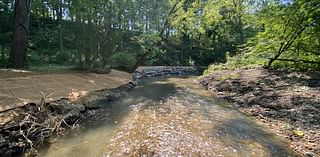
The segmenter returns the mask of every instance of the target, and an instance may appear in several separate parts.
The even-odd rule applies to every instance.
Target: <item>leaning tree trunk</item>
[[[27,50],[28,42],[29,24],[29,20],[30,22],[29,16],[31,5],[31,0],[16,0],[14,6],[13,37],[11,51],[9,60],[10,62],[10,66],[13,68],[25,68],[26,66],[26,62]]]

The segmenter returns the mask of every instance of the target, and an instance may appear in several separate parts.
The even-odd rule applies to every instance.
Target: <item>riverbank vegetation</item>
[[[320,3],[315,1],[314,2],[310,1],[291,1],[287,4],[277,5],[273,4],[263,9],[258,13],[255,13],[249,16],[252,23],[251,28],[256,28],[253,36],[248,37],[245,44],[241,45],[235,55],[226,55],[227,64],[211,65],[205,73],[207,74],[218,69],[222,70],[225,69],[233,69],[241,67],[254,67],[261,66],[285,69],[288,70],[319,70],[319,19],[320,15],[319,13]],[[246,28],[250,28],[249,24]]]
[[[225,64],[230,68],[253,65],[300,70],[319,70],[319,45],[320,27],[319,23],[320,5],[317,0],[291,0],[287,1],[269,0],[260,1],[248,0],[166,0],[156,1],[141,0],[133,1],[129,0],[121,1],[56,0],[41,1],[37,0],[0,0],[0,66],[5,67],[24,68],[32,66],[73,65],[82,68],[110,67],[131,71],[140,65],[196,65]],[[210,66],[210,69],[222,68],[227,66]]]

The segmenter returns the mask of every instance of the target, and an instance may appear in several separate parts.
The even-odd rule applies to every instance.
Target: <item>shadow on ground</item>
[[[293,156],[291,157],[298,156],[294,152],[288,149],[287,144],[282,141],[278,139],[272,134],[267,132],[257,125],[251,121],[247,119],[230,119],[215,127],[214,131],[211,136],[218,136],[222,140],[224,144],[235,150],[239,151],[235,153],[239,156],[271,156],[284,157]]]
[[[285,137],[295,142],[293,143],[293,148],[304,154],[310,151],[320,155],[320,134],[318,130],[320,129],[320,74],[316,72],[294,72],[290,73],[281,71],[262,69],[245,69],[229,70],[217,72],[201,80],[200,83],[208,89],[215,92],[219,97],[232,102],[242,110],[251,115],[255,116],[267,125],[273,130],[281,134]],[[303,130],[305,134],[303,137],[297,137],[291,132],[294,130]],[[229,78],[227,79],[220,79],[222,78]]]

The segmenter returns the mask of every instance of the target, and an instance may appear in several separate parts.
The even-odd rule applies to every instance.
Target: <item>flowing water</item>
[[[241,113],[229,104],[222,102],[217,99],[207,91],[200,88],[195,81],[195,77],[187,78],[167,78],[143,81],[136,88],[129,92],[126,96],[107,105],[108,107],[87,120],[88,127],[79,130],[53,144],[40,152],[40,156],[45,157],[96,157],[119,156],[219,156],[260,157],[295,156],[288,148],[287,144],[276,137],[254,122],[255,121]]]

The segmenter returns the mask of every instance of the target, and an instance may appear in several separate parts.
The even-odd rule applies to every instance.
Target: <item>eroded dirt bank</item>
[[[94,114],[99,108],[106,107],[108,101],[111,101],[122,96],[129,90],[136,85],[133,83],[128,83],[113,89],[104,89],[86,94],[86,96],[81,96],[81,93],[77,93],[75,92],[70,94],[69,98],[65,98],[48,103],[47,104],[44,98],[37,104],[33,103],[27,104],[27,105],[3,112],[0,112],[0,156],[7,157],[20,156],[27,152],[26,156],[32,156],[36,154],[36,149],[43,144],[49,143],[56,137],[67,133],[74,128],[84,119],[88,116]]]
[[[209,90],[214,92],[217,96],[235,104],[240,110],[255,117],[261,124],[266,126],[277,134],[289,140],[291,148],[303,156],[320,156],[320,74],[316,72],[297,72],[289,73],[281,71],[270,70],[259,68],[254,69],[243,69],[218,71],[200,80],[200,84]]]
[[[44,72],[38,72],[15,70],[0,70],[0,112],[1,112],[23,106],[28,103],[32,102],[37,103],[41,97],[40,93],[43,92],[46,97],[47,101],[53,101],[70,96],[70,92],[80,92],[83,94],[94,91],[99,90],[106,88],[111,89],[127,83],[131,80],[131,74],[115,70],[111,70],[111,72],[107,74],[90,73],[70,70],[68,71],[54,72],[50,73]]]

